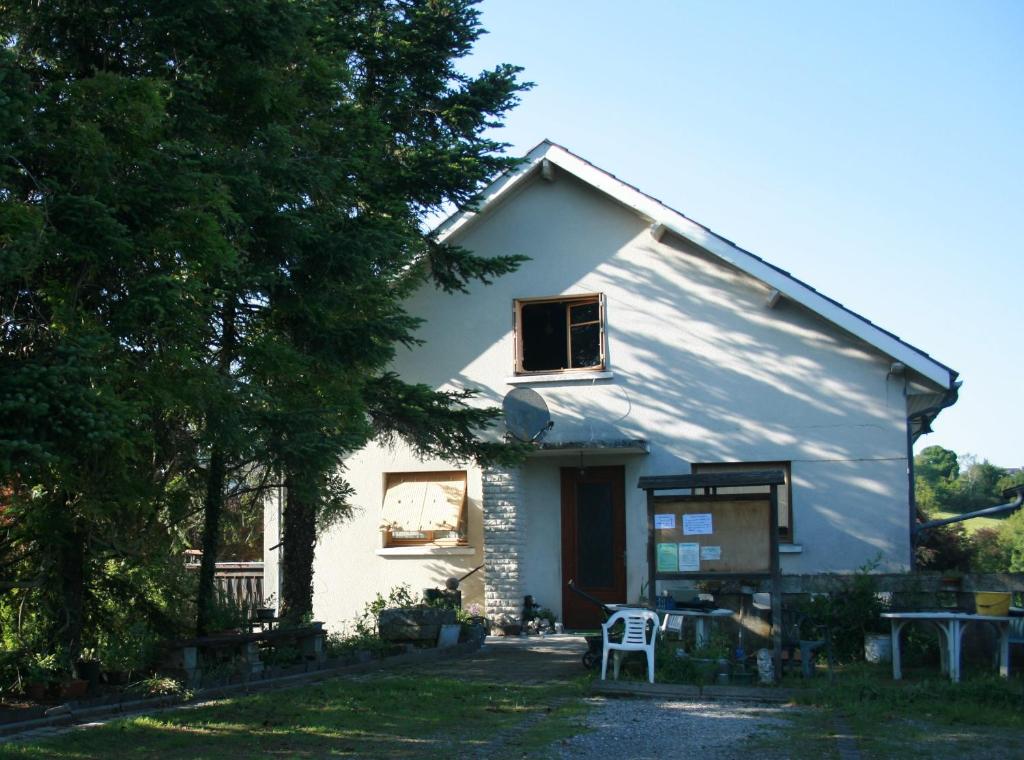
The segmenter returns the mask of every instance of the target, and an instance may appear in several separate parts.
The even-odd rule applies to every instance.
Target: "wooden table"
[[[900,648],[900,633],[907,623],[917,621],[931,623],[939,630],[944,638],[941,643],[942,647],[943,672],[949,672],[952,682],[959,682],[961,673],[961,651],[963,630],[968,624],[976,622],[993,624],[997,629],[1000,637],[999,649],[1000,675],[1008,678],[1009,670],[1009,616],[990,616],[973,613],[936,611],[937,612],[896,612],[882,613],[882,617],[890,620],[891,626],[893,678],[898,681],[902,678]]]

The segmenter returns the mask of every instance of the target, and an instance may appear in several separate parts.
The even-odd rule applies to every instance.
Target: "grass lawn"
[[[485,755],[503,757],[532,753],[578,731],[578,717],[583,711],[583,682],[543,686],[495,684],[445,678],[380,674],[354,679],[334,679],[315,684],[227,700],[205,706],[116,721],[100,727],[70,732],[44,741],[0,745],[0,758],[49,758],[75,760],[118,757],[189,758],[372,757],[428,758]]]
[[[766,749],[785,750],[795,758],[838,757],[836,735],[850,736],[863,758],[904,758],[912,756],[947,759],[1024,757],[1024,683],[1019,676],[1008,681],[993,675],[978,675],[954,685],[932,670],[910,671],[902,682],[892,681],[887,667],[862,664],[843,668],[832,686],[820,676],[810,685],[791,684],[797,688],[796,704],[809,707],[788,716],[791,724],[786,731],[767,740]]]
[[[381,673],[345,678],[109,723],[102,727],[72,731],[47,740],[0,745],[0,758],[50,758],[72,760],[125,756],[151,758],[379,757],[384,758],[549,757],[561,740],[581,732],[589,701],[584,700],[590,674],[570,683],[502,684],[444,677]],[[840,668],[832,685],[822,673],[810,681],[787,677],[784,685],[793,689],[795,707],[780,714],[789,724],[781,730],[755,731],[739,749],[748,756],[771,758],[839,758],[843,735],[864,759],[916,757],[956,760],[1024,757],[1024,683],[1018,675],[1008,681],[989,674],[975,674],[960,684],[952,684],[932,669],[908,669],[906,681],[893,682],[888,667],[860,664]],[[680,750],[689,750],[685,737],[680,737]]]

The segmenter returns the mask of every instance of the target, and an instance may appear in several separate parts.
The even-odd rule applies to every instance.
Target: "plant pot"
[[[105,682],[110,685],[127,685],[129,682],[129,677],[128,672],[120,670],[108,670],[103,672],[102,677]]]
[[[34,702],[39,702],[45,700],[48,694],[49,684],[45,682],[36,681],[26,683],[24,687],[25,695]]]
[[[89,686],[89,682],[82,679],[72,679],[59,684],[58,693],[60,699],[67,700],[79,699],[85,697]]]
[[[80,660],[75,663],[75,674],[78,678],[86,681],[88,685],[88,693],[95,693],[100,683],[101,669],[101,663],[97,660]]]
[[[962,578],[957,576],[945,576],[940,579],[940,591],[955,592],[959,591],[962,583]]]

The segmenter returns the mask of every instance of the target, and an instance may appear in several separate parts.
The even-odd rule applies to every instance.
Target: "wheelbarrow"
[[[585,636],[588,648],[582,657],[582,665],[588,669],[593,669],[601,662],[603,646],[603,635],[598,635]],[[572,578],[567,585],[569,589],[589,603],[601,608],[605,622],[615,611],[600,600],[584,591],[576,586]]]

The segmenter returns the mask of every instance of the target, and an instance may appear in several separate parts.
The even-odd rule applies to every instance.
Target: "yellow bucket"
[[[975,596],[976,610],[978,614],[992,616],[1007,616],[1009,611],[1011,596],[1010,592],[976,592]]]

